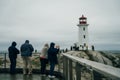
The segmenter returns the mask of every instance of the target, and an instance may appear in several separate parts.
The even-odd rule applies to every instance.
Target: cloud
[[[120,1],[118,0],[114,0],[99,1],[95,0],[91,1],[85,0],[78,0],[74,1],[70,0],[59,0],[61,1],[52,0],[48,1],[48,0],[21,0],[0,0],[0,36],[1,38],[0,43],[3,47],[2,41],[4,43],[7,48],[6,44],[14,40],[20,43],[24,42],[24,40],[28,39],[32,41],[35,44],[41,43],[46,41],[47,42],[55,41],[60,44],[64,47],[71,46],[71,43],[74,43],[78,41],[78,29],[77,25],[79,21],[78,19],[83,13],[88,19],[88,24],[91,24],[88,26],[89,30],[89,40],[90,44],[95,44],[97,45],[104,44],[109,46],[109,44],[113,45],[115,49],[117,47],[115,46],[120,46],[119,44],[120,36],[119,37],[120,31],[119,33],[120,27],[120,22],[119,24],[120,18],[120,9],[119,11],[120,5],[118,4]],[[39,48],[39,45],[35,45],[38,46]]]

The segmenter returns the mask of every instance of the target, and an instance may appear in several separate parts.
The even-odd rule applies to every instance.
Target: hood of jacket
[[[50,45],[50,47],[54,47],[55,45],[56,44],[52,42]]]
[[[16,42],[12,42],[12,46],[16,47],[15,46],[18,44]]]

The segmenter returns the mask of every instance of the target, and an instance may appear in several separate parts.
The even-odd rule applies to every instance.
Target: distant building
[[[88,49],[88,25],[90,24],[87,24],[87,16],[86,18],[83,14],[79,19],[79,24],[77,25],[79,30],[78,35],[78,42],[76,43],[78,47],[83,47],[80,49],[85,49],[83,50]]]

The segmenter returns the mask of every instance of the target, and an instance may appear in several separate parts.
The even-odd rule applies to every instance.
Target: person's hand
[[[58,45],[56,45],[56,48],[59,49],[61,47]]]

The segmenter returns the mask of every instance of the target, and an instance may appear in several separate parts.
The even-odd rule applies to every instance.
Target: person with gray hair
[[[49,45],[46,43],[42,49],[40,55],[40,59],[41,67],[40,71],[42,76],[45,76],[46,74],[46,65],[48,62],[48,51]]]
[[[22,44],[20,48],[21,54],[23,61],[23,73],[24,75],[27,74],[27,66],[28,68],[28,74],[32,74],[32,68],[31,59],[32,53],[34,50],[33,46],[30,44],[29,45],[29,40],[26,40],[24,44]]]

